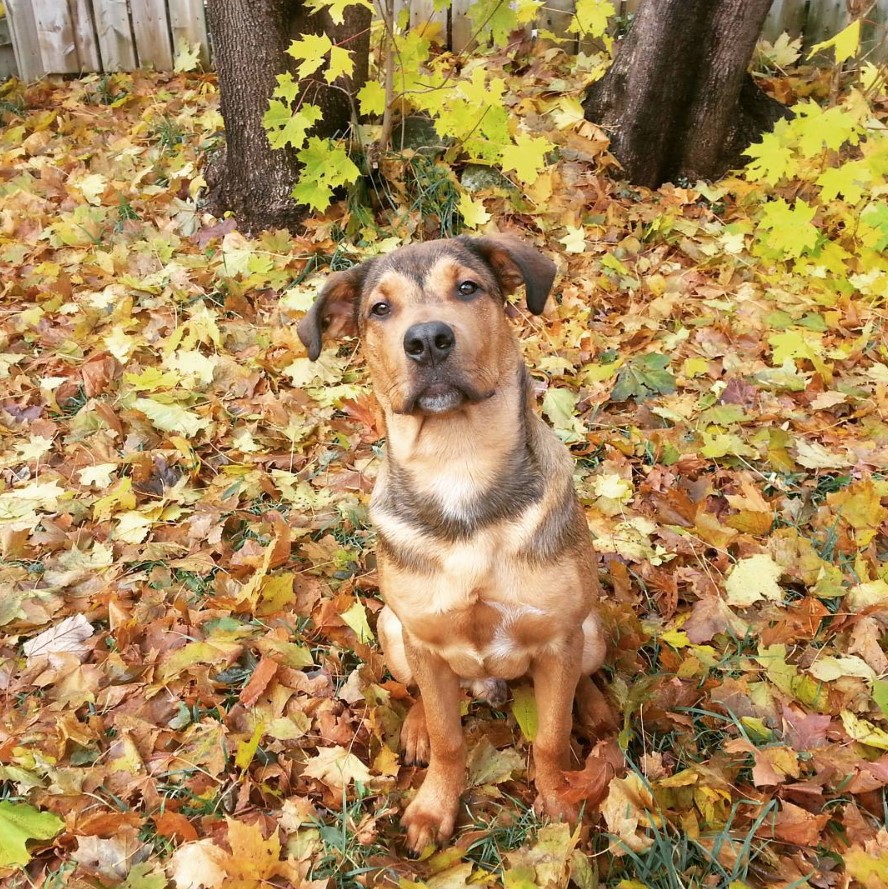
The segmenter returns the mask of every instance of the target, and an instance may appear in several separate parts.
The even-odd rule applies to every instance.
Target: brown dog
[[[377,529],[380,587],[387,605],[379,615],[378,630],[389,668],[398,681],[418,686],[421,696],[404,721],[402,740],[406,762],[429,761],[426,779],[403,815],[408,845],[414,852],[451,836],[465,779],[465,749],[460,720],[461,684],[492,701],[503,698],[504,681],[528,674],[533,678],[539,722],[533,753],[539,802],[552,818],[575,817],[559,796],[568,759],[574,697],[585,722],[596,729],[613,723],[605,700],[588,677],[601,666],[605,651],[597,613],[598,581],[587,525],[572,484],[573,463],[567,449],[532,410],[526,367],[504,311],[505,296],[524,283],[529,311],[541,314],[554,279],[555,264],[514,237],[496,236],[433,241],[409,246],[331,276],[297,330],[313,361],[320,355],[322,334],[358,333],[387,426],[387,452],[372,495],[371,516]]]

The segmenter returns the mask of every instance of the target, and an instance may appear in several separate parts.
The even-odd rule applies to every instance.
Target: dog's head
[[[313,361],[320,355],[323,335],[358,334],[362,340],[374,387],[382,404],[397,413],[445,414],[491,397],[514,359],[513,337],[503,310],[505,297],[524,284],[528,309],[535,314],[542,313],[556,273],[554,263],[511,235],[464,237],[414,244],[330,276],[311,309],[298,325],[298,334]]]

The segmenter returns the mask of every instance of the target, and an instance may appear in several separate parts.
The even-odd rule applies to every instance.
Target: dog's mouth
[[[467,405],[480,403],[494,396],[494,391],[480,391],[468,384],[436,381],[423,387],[411,395],[401,410],[396,413],[409,414],[442,415],[456,411]]]

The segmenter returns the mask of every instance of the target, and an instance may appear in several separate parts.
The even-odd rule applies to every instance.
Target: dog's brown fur
[[[297,330],[313,360],[320,354],[322,333],[359,333],[387,428],[388,448],[372,497],[371,515],[377,529],[380,587],[387,605],[379,615],[378,632],[390,670],[400,682],[418,686],[421,696],[403,723],[402,744],[407,762],[429,761],[427,777],[403,817],[409,847],[415,851],[451,836],[465,779],[465,749],[459,715],[461,684],[490,699],[502,698],[502,680],[532,676],[540,721],[533,753],[539,801],[549,816],[568,819],[576,815],[558,796],[568,759],[572,704],[576,695],[584,721],[600,728],[613,724],[607,704],[588,676],[602,665],[605,648],[595,607],[599,589],[587,525],[573,488],[571,455],[531,408],[525,365],[503,309],[504,297],[524,283],[531,312],[541,313],[554,278],[554,264],[520,241],[508,236],[433,241],[407,247],[331,277]],[[405,333],[418,323],[445,322],[454,332],[453,350],[437,364],[422,367],[407,354]],[[478,287],[473,294],[459,291],[466,281]]]

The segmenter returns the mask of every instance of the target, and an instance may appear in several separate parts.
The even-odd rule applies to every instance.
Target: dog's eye
[[[372,306],[371,311],[372,314],[378,317],[384,317],[390,314],[391,308],[389,303],[381,301]]]
[[[470,296],[477,292],[478,288],[477,284],[471,281],[464,281],[458,285],[458,290],[461,295],[466,296]]]

